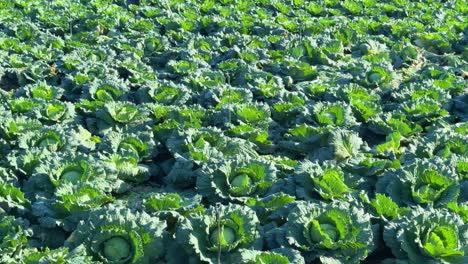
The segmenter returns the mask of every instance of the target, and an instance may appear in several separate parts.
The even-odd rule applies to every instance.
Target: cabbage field
[[[468,264],[468,4],[462,0],[46,0],[0,0],[0,264],[289,264],[379,264]]]

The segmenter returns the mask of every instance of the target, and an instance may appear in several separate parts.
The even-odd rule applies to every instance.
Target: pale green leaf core
[[[458,246],[457,231],[450,226],[439,226],[429,233],[427,236],[426,242],[424,243],[424,247],[427,252],[431,255],[437,257],[445,257],[459,255],[463,256],[463,252],[457,249]]]
[[[210,241],[213,246],[217,246],[220,244],[222,248],[223,247],[230,245],[234,243],[236,239],[236,235],[235,231],[231,228],[229,227],[221,226],[221,230],[220,232],[218,228],[216,228],[211,232],[210,237]]]
[[[241,174],[236,176],[232,179],[231,184],[233,187],[240,188],[244,188],[249,186],[250,184],[251,186],[251,180],[249,176],[245,174]]]
[[[61,175],[63,180],[73,183],[75,183],[79,182],[79,180],[82,174],[82,172],[77,170],[69,170],[67,171],[66,171]]]
[[[49,137],[47,137],[43,139],[38,143],[39,147],[45,147],[56,144],[58,143],[56,139]]]
[[[131,252],[131,248],[129,244],[124,238],[120,237],[114,237],[104,242],[104,246],[103,250],[104,256],[107,259],[111,261],[117,261],[128,258]]]
[[[315,242],[319,243],[325,240],[330,239],[331,241],[335,241],[338,239],[339,235],[338,231],[334,225],[325,223],[321,224],[317,222],[315,222],[310,230],[310,235],[312,240]]]

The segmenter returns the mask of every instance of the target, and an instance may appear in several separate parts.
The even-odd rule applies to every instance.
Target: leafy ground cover
[[[240,263],[251,264],[274,263],[468,263],[468,93],[467,6],[465,1],[355,0],[284,1],[276,0],[141,0],[137,1],[115,0],[0,0],[0,263],[74,263]]]

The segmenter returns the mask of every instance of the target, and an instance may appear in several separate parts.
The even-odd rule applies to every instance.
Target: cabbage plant
[[[387,246],[391,248],[392,252],[398,259],[412,263],[466,263],[467,259],[468,243],[468,226],[459,216],[444,209],[424,208],[418,206],[409,213],[396,219],[385,226],[383,237]]]
[[[152,217],[144,212],[133,212],[129,209],[118,205],[108,205],[92,212],[87,220],[81,221],[77,227],[65,242],[65,246],[73,249],[81,245],[85,246],[88,255],[93,256],[94,260],[106,263],[156,263],[163,257],[165,250],[166,223],[160,220],[156,217]]]
[[[282,264],[296,263],[297,264],[305,264],[304,258],[301,255],[299,251],[293,249],[287,248],[277,248],[279,249],[268,250],[270,251],[248,250],[240,250],[239,259],[235,259],[236,263],[249,264],[265,264],[269,263]]]
[[[202,169],[200,174],[197,178],[197,187],[200,194],[212,202],[223,201],[228,201],[240,203],[244,202],[251,197],[260,196],[265,195],[276,181],[276,169],[273,164],[265,161],[253,159],[244,159],[238,156],[236,160],[206,164]]]
[[[307,262],[318,260],[324,263],[359,263],[363,260],[374,250],[375,246],[374,242],[375,236],[370,220],[370,215],[361,208],[349,203],[342,201],[333,201],[329,203],[298,202],[296,207],[290,211],[288,218],[288,222],[279,228],[279,230],[273,230],[269,232],[269,241],[272,246],[292,247],[301,251]]]
[[[238,205],[231,204],[226,206],[222,205],[208,208],[204,214],[194,214],[189,216],[181,222],[176,232],[176,244],[175,249],[184,248],[187,258],[210,263],[218,263],[218,258],[225,262],[231,261],[241,249],[247,249],[258,250],[262,248],[262,242],[260,237],[261,231],[258,219],[254,211],[247,207]],[[173,258],[173,255],[168,255],[167,260],[171,263],[176,263],[177,256]]]
[[[432,159],[418,160],[403,167],[395,171],[390,171],[376,183],[377,192],[386,193],[393,201],[402,206],[413,206],[417,205],[424,206],[444,207],[449,203],[456,200],[460,192],[460,186],[457,175],[453,169],[448,165],[444,163],[441,159],[436,158]]]

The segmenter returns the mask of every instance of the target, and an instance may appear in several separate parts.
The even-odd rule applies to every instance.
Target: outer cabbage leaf
[[[125,125],[138,125],[143,123],[148,120],[148,110],[141,105],[137,105],[133,103],[129,102],[116,102],[112,101],[107,103],[101,108],[97,110],[92,111],[95,116],[94,118],[89,118],[86,120],[88,128],[92,131],[96,133],[102,133],[110,130],[115,127],[125,127]]]
[[[351,158],[359,154],[364,142],[358,134],[354,132],[345,130],[338,129],[334,131],[329,139],[329,143],[333,151],[333,156],[335,160],[339,161]]]
[[[3,139],[7,140],[9,142],[15,143],[16,141],[22,134],[41,129],[43,126],[38,120],[29,118],[24,116],[12,117],[5,117],[0,125],[0,131]]]
[[[107,102],[116,101],[120,99],[124,99],[127,95],[129,88],[127,84],[123,80],[112,77],[108,77],[104,79],[95,79],[85,85],[84,84],[82,97],[89,100],[93,100],[104,103],[102,105]]]
[[[24,86],[20,89],[16,90],[15,97],[25,96],[36,99],[51,100],[56,99],[60,99],[63,93],[63,88],[55,86],[48,85],[46,82],[42,81],[36,83]]]
[[[30,206],[30,202],[25,196],[21,189],[13,185],[6,182],[0,177],[0,208],[8,212],[11,210],[15,210],[22,211],[27,210]]]
[[[288,130],[288,131],[284,136],[285,140],[278,143],[280,147],[284,148],[288,150],[300,153],[308,153],[318,147],[326,146],[332,130],[328,127],[320,127],[310,126],[305,124],[301,124]]]
[[[169,160],[164,163],[160,164],[160,166],[165,174],[164,182],[170,186],[173,186],[179,188],[187,188],[195,186],[198,173],[198,168],[196,164],[191,160],[184,158],[177,154],[174,155],[174,160]]]
[[[12,170],[0,166],[0,212],[4,211],[8,213],[18,213],[22,214],[30,208],[30,202],[25,196],[24,192],[22,191],[20,182]]]
[[[294,92],[290,92],[288,93],[282,93],[278,96],[281,96],[281,99],[273,105],[272,110],[272,119],[284,125],[290,126],[294,124],[296,119],[300,117],[306,111],[308,111],[306,107],[306,101],[303,94]],[[300,85],[301,83],[297,84]]]
[[[204,212],[204,208],[201,202],[202,198],[200,195],[189,192],[171,192],[163,189],[161,190],[156,189],[152,190],[143,189],[131,195],[127,198],[129,207],[143,210],[150,215],[166,221],[168,231],[172,233],[175,229],[177,224],[184,218],[192,214]]]
[[[42,250],[34,249],[29,249],[24,252],[21,258],[20,262],[7,263],[10,264],[18,263],[25,264],[70,264],[74,263],[91,264],[97,264],[102,262],[93,261],[91,257],[86,255],[84,248],[71,251],[65,247],[61,247],[56,249],[52,249],[46,248]]]
[[[254,145],[247,141],[239,139],[226,137],[220,130],[212,128],[202,128],[197,130],[193,129],[187,129],[174,135],[168,139],[167,144],[169,151],[173,154],[177,153],[185,158],[194,160],[195,162],[206,161],[212,159],[232,157],[236,155],[243,155],[253,157],[257,157],[258,155],[254,149]]]
[[[404,136],[408,136],[418,134],[423,130],[421,126],[407,119],[406,115],[399,114],[397,113],[391,112],[382,115],[378,117],[371,120],[369,124],[369,129],[375,133],[383,135],[388,135],[397,132]]]
[[[385,223],[398,217],[399,216],[411,211],[411,209],[406,207],[400,207],[389,197],[385,195],[380,193],[376,193],[374,198],[370,199],[364,191],[358,194],[360,199],[365,205],[368,212],[372,214],[372,217],[379,218]]]
[[[436,157],[447,158],[456,155],[468,157],[468,135],[454,132],[451,128],[440,128],[429,132],[426,136],[421,138],[417,141],[410,145],[403,158],[406,160],[410,160],[416,158],[429,158]]]
[[[277,192],[260,199],[256,198],[250,198],[246,201],[246,205],[255,210],[260,221],[262,225],[266,226],[272,223],[285,223],[288,213],[293,206],[296,199],[294,196],[286,194],[282,192]]]
[[[32,211],[42,226],[52,228],[56,226],[62,226],[65,230],[70,231],[74,230],[78,222],[87,218],[89,211],[105,204],[113,201],[113,197],[105,192],[102,187],[106,187],[106,183],[101,181],[92,181],[94,182],[78,183],[63,183],[56,189],[53,196],[48,199],[44,198],[37,198],[32,207]]]
[[[354,83],[352,83],[343,87],[339,90],[337,92],[338,97],[343,100],[349,103],[356,117],[361,121],[367,121],[371,120],[383,111],[380,105],[381,98],[378,94],[371,90]]]
[[[319,126],[327,126],[346,127],[350,127],[356,124],[356,121],[349,106],[345,104],[346,105],[335,103],[327,103],[319,102],[313,106],[313,113],[316,121]]]
[[[233,137],[237,137],[248,140],[250,142],[254,143],[258,148],[258,152],[263,154],[266,153],[270,153],[274,152],[275,148],[273,141],[269,139],[270,136],[268,131],[263,128],[259,128],[249,125],[240,125],[238,126],[232,126],[227,133],[228,136]]]
[[[369,154],[364,155],[352,158],[345,164],[343,170],[347,171],[367,177],[377,178],[390,169],[396,169],[401,167],[400,162],[397,160],[392,161],[387,159],[377,158]]]
[[[224,124],[228,125],[232,123],[233,124],[238,124],[243,125],[245,124],[260,127],[265,127],[271,119],[270,118],[271,115],[269,107],[267,104],[238,103],[234,105],[228,104],[221,108],[219,114],[215,118],[216,122],[221,122],[218,120],[224,120]]]
[[[29,229],[29,223],[27,220],[20,218],[16,218],[12,216],[6,215],[0,211],[0,262],[5,263],[13,263],[19,259],[23,250],[25,250],[28,246],[28,239],[32,234],[32,230]]]
[[[323,146],[318,148],[313,149],[308,155],[307,158],[311,160],[323,161],[332,160],[342,162],[356,156],[361,155],[360,151],[366,151],[367,147],[357,133],[352,131],[340,129],[336,129],[329,134],[327,143]]]
[[[249,264],[287,264],[292,263],[301,264],[305,264],[304,258],[301,255],[299,251],[289,248],[279,248],[268,251],[246,250],[240,250],[239,259],[240,260],[236,260],[236,263]]]
[[[64,125],[55,125],[44,128],[38,131],[30,131],[21,135],[18,140],[18,147],[22,149],[28,150],[35,147],[48,150],[53,152],[65,149],[77,149],[85,151],[93,150],[95,147],[97,139],[87,130],[83,127],[71,124]]]
[[[320,165],[317,163],[306,160],[298,165],[295,172],[295,179],[298,185],[296,192],[299,198],[308,200],[321,199],[329,200],[342,198],[347,194],[353,191],[347,184],[348,180],[342,170],[334,164],[327,163]]]
[[[401,111],[407,116],[409,120],[421,125],[426,126],[449,115],[448,108],[451,106],[448,104],[444,105],[442,101],[442,103],[430,98],[422,98],[420,99],[415,99],[406,102],[400,105]]]
[[[157,123],[153,128],[155,135],[160,141],[165,142],[177,129],[184,128],[201,128],[206,123],[209,116],[206,109],[198,105],[172,106],[158,105],[154,105],[153,110],[153,114]]]
[[[158,170],[155,164],[151,163],[144,163],[140,162],[139,155],[135,155],[135,149],[131,147],[129,148],[120,148],[119,153],[115,153],[108,155],[101,154],[100,159],[104,161],[105,167],[108,171],[113,172],[112,174],[118,177],[120,180],[131,183],[141,183],[147,181],[151,176],[156,174]]]
[[[144,160],[153,158],[157,155],[156,148],[157,144],[152,133],[148,132],[139,131],[134,133],[130,132],[121,131],[115,132],[111,131],[102,138],[100,143],[98,147],[99,150],[110,153],[121,153],[123,152],[127,155],[131,153],[131,155],[139,160]]]
[[[148,87],[141,88],[138,92],[140,101],[147,101],[165,105],[182,105],[188,101],[191,97],[191,91],[184,86],[180,84],[175,84],[172,82],[165,83],[149,83]]]
[[[226,85],[224,86],[216,87],[212,89],[203,90],[199,98],[204,100],[200,102],[203,106],[208,105],[215,105],[215,109],[220,109],[224,106],[232,104],[233,105],[239,103],[243,103],[252,101],[253,97],[252,92],[247,89],[237,88],[230,86]]]

